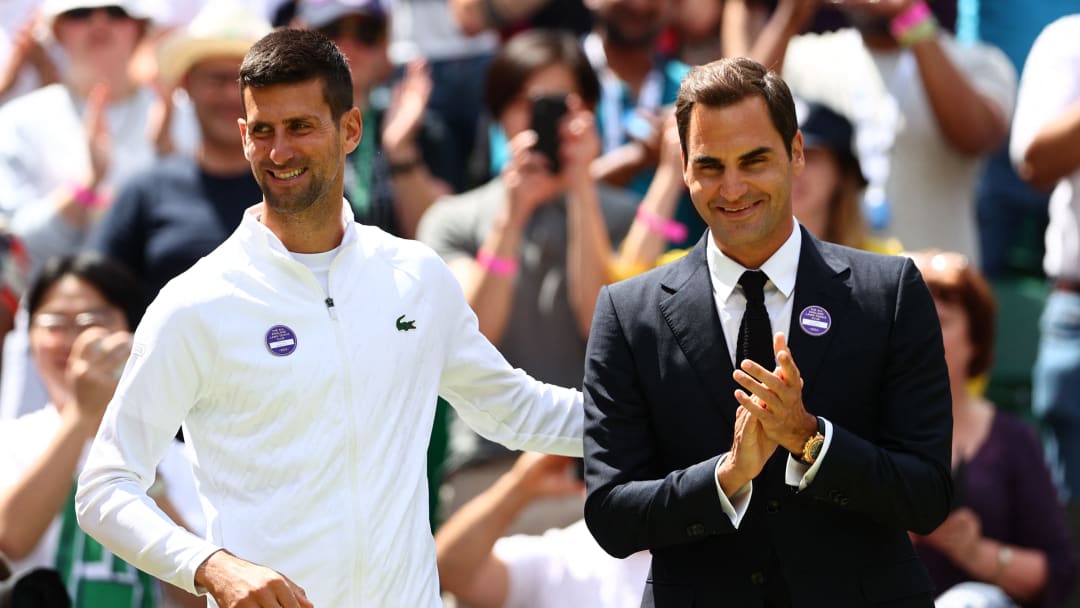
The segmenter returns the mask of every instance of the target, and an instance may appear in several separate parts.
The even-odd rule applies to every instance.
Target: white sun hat
[[[164,40],[158,52],[158,66],[160,77],[165,83],[176,84],[195,63],[211,57],[243,57],[253,43],[273,30],[269,21],[237,3],[216,0],[207,3],[186,27],[175,32]]]

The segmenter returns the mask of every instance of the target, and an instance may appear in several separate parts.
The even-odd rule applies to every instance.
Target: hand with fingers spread
[[[284,575],[272,569],[240,559],[223,549],[214,553],[199,566],[195,574],[196,585],[207,590],[221,608],[313,608],[313,604],[308,600],[304,589]]]
[[[80,333],[73,343],[68,365],[67,375],[71,386],[74,400],[73,410],[87,423],[88,427],[96,430],[106,407],[116,389],[122,371],[131,349],[131,334],[126,331],[111,332],[101,327],[92,327]]]
[[[806,411],[802,398],[803,380],[787,345],[785,333],[779,332],[774,335],[773,346],[777,366],[773,372],[748,359],[741,362],[739,370],[734,371],[733,376],[737,383],[746,390],[735,390],[736,400],[758,420],[767,436],[797,456],[801,454],[806,441],[817,431],[817,422],[815,417]]]

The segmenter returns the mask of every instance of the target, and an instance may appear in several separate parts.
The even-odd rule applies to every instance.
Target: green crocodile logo
[[[396,327],[398,331],[407,331],[416,329],[415,320],[404,321],[405,316],[404,314],[397,318],[396,323]]]

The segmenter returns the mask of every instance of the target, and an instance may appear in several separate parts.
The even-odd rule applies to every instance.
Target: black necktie
[[[736,367],[745,359],[751,359],[770,371],[776,368],[772,346],[772,332],[767,310],[764,303],[763,287],[768,278],[763,271],[745,271],[739,281],[747,301],[745,311],[740,325],[736,353]]]

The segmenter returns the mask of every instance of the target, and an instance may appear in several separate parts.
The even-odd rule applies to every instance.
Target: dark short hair
[[[26,295],[27,312],[32,315],[42,306],[45,295],[51,287],[67,276],[73,276],[87,283],[100,292],[108,304],[122,310],[129,327],[132,331],[137,325],[144,311],[142,293],[134,276],[127,267],[115,259],[94,253],[81,253],[77,254],[51,258],[43,265],[34,278]]]
[[[288,29],[274,30],[259,40],[249,49],[240,67],[239,78],[241,95],[247,87],[258,88],[281,84],[293,84],[318,79],[322,82],[324,99],[329,107],[334,121],[339,120],[353,105],[353,92],[350,68],[345,57],[334,43],[316,30]]]
[[[936,300],[961,306],[968,320],[970,341],[973,348],[973,357],[966,372],[968,378],[974,378],[989,370],[993,361],[997,307],[993,293],[987,281],[975,266],[963,254],[933,249],[928,249],[908,253],[920,271],[927,286]]]
[[[687,150],[687,137],[692,112],[695,105],[700,104],[708,107],[721,108],[732,106],[748,98],[756,96],[762,98],[767,105],[772,124],[780,134],[790,158],[792,150],[791,145],[798,128],[796,113],[793,98],[787,85],[776,73],[768,70],[761,64],[748,58],[739,57],[722,59],[692,68],[681,84],[676,102],[676,121],[684,158]]]
[[[544,29],[532,29],[518,34],[504,44],[494,58],[488,70],[484,94],[487,109],[496,120],[506,108],[524,89],[527,80],[536,72],[553,65],[565,65],[573,74],[583,102],[590,109],[594,109],[600,95],[600,85],[595,73],[577,38],[567,32]]]

